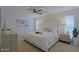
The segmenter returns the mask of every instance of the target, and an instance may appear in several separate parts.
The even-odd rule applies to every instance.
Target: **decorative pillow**
[[[51,32],[51,28],[44,28],[44,32]]]

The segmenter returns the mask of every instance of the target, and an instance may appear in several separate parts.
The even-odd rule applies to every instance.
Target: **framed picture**
[[[24,26],[28,27],[29,25],[29,21],[27,20],[16,20],[16,26],[22,26],[20,27]]]

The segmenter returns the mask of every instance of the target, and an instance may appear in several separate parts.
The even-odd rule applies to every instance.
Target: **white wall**
[[[13,31],[19,34],[23,34],[30,31],[34,31],[34,19],[32,15],[31,14],[27,14],[26,9],[25,11],[25,7],[2,7],[1,10],[1,15],[2,19],[1,17],[2,21],[3,24],[3,20],[6,20],[7,27],[11,29]],[[16,22],[17,18],[19,20],[29,20],[29,27],[24,27],[26,26],[22,27],[16,27]]]
[[[60,27],[64,26],[64,19],[63,21],[64,17],[59,15],[55,15],[51,14],[53,15],[48,15],[43,17],[37,18],[42,21],[42,24],[40,24],[40,29],[38,30],[43,30],[44,28],[48,28],[52,29],[52,30],[56,28],[57,30],[59,26]],[[60,30],[63,32],[63,30],[61,28]]]
[[[0,28],[1,26],[1,7],[0,9]]]
[[[43,17],[38,18],[44,21],[43,22],[40,26],[40,29],[42,29],[46,27],[46,26],[50,28],[53,28],[54,26],[61,27],[60,31],[59,32],[63,33],[64,32],[64,28],[65,22],[64,21],[64,17],[70,15],[74,15],[75,17],[75,28],[76,26],[79,30],[79,8],[71,10],[70,10],[58,13],[54,14],[50,14]]]

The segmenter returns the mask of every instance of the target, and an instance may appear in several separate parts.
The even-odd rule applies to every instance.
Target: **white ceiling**
[[[6,7],[6,6],[4,7],[3,5],[3,8],[5,8],[5,7],[7,8],[10,8],[10,9],[17,9],[17,12],[24,11],[24,13],[26,13],[28,15],[28,14],[32,14],[33,11],[30,11],[29,9],[38,9],[39,10],[39,9],[42,9],[43,10],[43,14],[41,16],[43,15],[51,14],[52,13],[53,14],[53,13],[58,13],[58,12],[67,11],[67,10],[75,9],[75,8],[79,8],[79,6],[16,6],[16,7],[12,7],[11,5],[10,7]],[[40,16],[40,15],[39,16]]]
[[[77,8],[79,8],[79,6],[34,6],[32,7],[28,7],[31,8],[42,9],[44,14],[56,13],[64,11],[71,10]]]

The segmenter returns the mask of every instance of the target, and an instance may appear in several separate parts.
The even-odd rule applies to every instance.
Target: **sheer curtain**
[[[36,20],[36,31],[39,31],[40,29],[41,23],[42,25],[42,20]]]
[[[65,16],[65,27],[64,25],[65,29],[65,33],[69,33],[71,39],[73,37],[73,33],[71,32],[73,32],[74,24],[75,16],[73,15],[68,15],[70,16]]]

